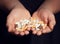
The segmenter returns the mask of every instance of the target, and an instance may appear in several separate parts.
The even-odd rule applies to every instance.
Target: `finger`
[[[12,32],[13,30],[11,29],[13,29],[11,25],[9,25],[8,28],[8,32]]]
[[[40,32],[39,30],[37,33],[38,36],[42,34],[41,30]]]
[[[11,24],[12,30],[11,28],[11,32],[15,33],[16,29],[15,30],[15,25],[13,24]]]
[[[44,14],[42,14],[41,19],[42,21],[43,19],[44,23],[46,23],[47,25],[48,21],[48,17]]]
[[[52,30],[53,29],[56,23],[55,17],[53,16],[51,17],[49,17],[49,26]]]
[[[24,32],[20,32],[20,35],[23,36],[24,36]]]
[[[37,14],[41,15],[39,16],[41,19],[41,20],[45,21],[43,22],[47,24],[47,20],[48,16],[47,15],[47,11],[41,11]]]
[[[52,31],[48,26],[46,28],[42,30],[42,33],[48,33]]]
[[[35,29],[32,33],[35,35],[37,32]]]
[[[34,31],[37,29],[33,28],[30,30]]]
[[[44,23],[47,24],[48,22],[47,17],[44,16],[43,19]]]
[[[27,31],[23,32],[27,35],[29,34],[29,31]]]
[[[42,29],[38,31],[37,34],[38,36],[42,34]]]
[[[38,31],[34,28],[32,28],[32,33],[35,35],[37,32]]]
[[[17,31],[15,31],[15,34],[18,35],[20,33]]]
[[[29,32],[31,28],[30,27],[26,29],[28,30]]]

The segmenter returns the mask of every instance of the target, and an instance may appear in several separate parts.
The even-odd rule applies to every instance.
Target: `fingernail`
[[[25,34],[28,35],[30,33],[27,31],[25,31]]]
[[[24,36],[24,33],[22,32],[19,34],[22,36]]]
[[[39,32],[37,34],[38,36],[42,34],[43,33]]]
[[[36,34],[38,32],[34,31],[33,30],[33,34]]]

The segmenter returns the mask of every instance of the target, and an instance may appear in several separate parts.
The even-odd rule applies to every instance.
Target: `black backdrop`
[[[60,14],[59,16],[60,13],[55,14],[56,19],[57,23],[53,31],[53,32],[43,35],[39,36],[33,35],[30,33],[29,35],[25,36],[21,37],[23,36],[17,36],[10,33],[8,33],[7,29],[5,23],[6,25],[6,18],[10,11],[9,11],[5,8],[4,7],[0,7],[0,44],[60,44]],[[39,6],[45,1],[43,0],[21,0],[21,3],[29,10],[31,14],[35,11],[36,11]]]

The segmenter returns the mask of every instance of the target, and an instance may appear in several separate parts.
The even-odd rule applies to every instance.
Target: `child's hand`
[[[24,32],[20,32],[16,31],[15,26],[15,24],[16,22],[21,20],[22,19],[29,19],[31,17],[29,11],[25,9],[19,8],[15,8],[15,10],[14,8],[8,16],[7,19],[7,23],[8,31],[11,32],[15,33],[16,34],[24,35],[27,34],[25,35],[29,34],[29,30],[28,32],[29,29],[25,30]]]
[[[32,29],[33,33],[34,34],[41,35],[43,33],[48,33],[52,31],[56,23],[54,14],[50,11],[46,9],[39,9],[41,10],[37,10],[36,13],[35,11],[32,17],[35,18],[39,19],[40,20],[45,21],[43,22],[47,24],[47,27],[44,29],[40,29],[42,30],[38,31],[34,29]]]

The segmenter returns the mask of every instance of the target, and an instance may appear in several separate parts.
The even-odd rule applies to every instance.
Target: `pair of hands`
[[[44,29],[42,29],[38,31],[37,30],[28,28],[28,29],[23,32],[20,32],[16,31],[15,27],[15,23],[18,21],[20,21],[20,19],[30,19],[31,18],[30,14],[28,10],[24,8],[19,8],[21,7],[17,8],[12,9],[12,10],[8,16],[7,19],[7,24],[6,24],[8,28],[8,31],[11,32],[15,33],[15,34],[19,35],[19,34],[23,36],[24,35],[25,35],[29,34],[29,30],[32,30],[32,33],[35,34],[40,35],[46,33],[48,33],[52,31],[56,23],[54,15],[52,12],[46,9],[45,9],[41,8],[43,9],[38,9],[37,11],[33,13],[32,18],[36,18],[40,20],[45,21],[43,22],[47,24],[47,27]]]

